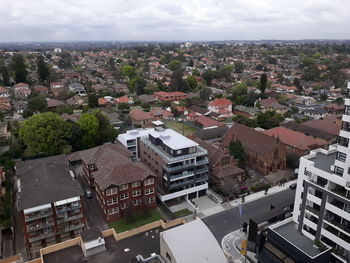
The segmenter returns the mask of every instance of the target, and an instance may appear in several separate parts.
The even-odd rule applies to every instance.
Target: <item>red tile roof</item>
[[[29,88],[29,85],[25,83],[21,82],[19,83],[18,83],[15,85],[13,86],[16,88]]]
[[[310,136],[308,136],[300,132],[295,131],[287,128],[285,127],[276,127],[262,132],[264,133],[264,134],[278,138],[285,144],[298,149],[303,150],[307,150],[317,148],[318,145],[317,140]]]
[[[204,128],[212,127],[217,126],[222,126],[223,124],[215,120],[203,115],[201,115],[197,117],[195,121],[199,124]]]
[[[341,127],[341,124],[336,123],[332,123],[328,121],[317,119],[316,120],[312,120],[302,123],[302,125],[320,130],[324,131],[330,134],[337,135],[338,135]]]
[[[129,114],[129,116],[133,119],[137,121],[148,120],[154,119],[154,117],[148,112],[144,112],[143,110],[137,109],[132,109]]]
[[[232,103],[229,99],[223,98],[218,98],[216,99],[215,99],[209,103],[209,106],[222,107],[228,107],[226,106],[232,105]]]

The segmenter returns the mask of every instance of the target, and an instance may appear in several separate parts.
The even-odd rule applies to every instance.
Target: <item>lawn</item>
[[[174,214],[177,218],[182,217],[184,217],[193,213],[188,209],[186,208],[181,210],[180,210],[174,213]]]
[[[148,224],[158,220],[162,219],[162,215],[156,210],[153,210],[149,212],[149,216],[145,217],[146,216],[142,213],[133,215],[132,220],[125,218],[120,219],[115,222],[109,224],[109,228],[114,228],[117,233],[119,233],[130,230],[134,228],[140,227],[140,226]]]
[[[185,123],[181,122],[173,121],[168,121],[170,122],[166,122],[165,124],[167,127],[172,129],[176,131],[181,134],[183,134],[183,132],[185,136],[195,133],[199,130],[198,129]]]

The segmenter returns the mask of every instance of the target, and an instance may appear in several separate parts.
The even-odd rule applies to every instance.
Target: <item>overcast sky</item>
[[[0,0],[0,42],[21,41],[38,41],[123,40],[238,40],[272,39],[350,39],[350,0],[212,0],[47,0]]]

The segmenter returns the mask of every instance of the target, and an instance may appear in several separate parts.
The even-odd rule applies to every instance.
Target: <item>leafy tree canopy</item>
[[[28,119],[29,120],[24,121],[19,131],[19,136],[27,147],[30,148],[31,152],[35,155],[39,154],[50,155],[65,153],[69,153],[71,148],[68,143],[71,136],[71,126],[64,120],[56,114],[49,112],[35,115]]]

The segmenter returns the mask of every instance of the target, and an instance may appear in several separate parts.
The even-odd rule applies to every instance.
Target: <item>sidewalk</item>
[[[204,218],[229,209],[239,206],[241,202],[241,198],[230,201],[223,204],[218,204],[217,206],[209,208],[210,209],[203,209],[198,211],[198,215],[200,218]],[[246,196],[245,197],[245,204],[268,196],[285,190],[288,189],[291,184],[293,184],[297,182],[297,180],[293,180],[286,183],[282,186],[276,186],[272,187],[269,189],[267,194],[265,196],[265,191],[262,191],[250,194]]]
[[[247,261],[245,258],[240,252],[241,243],[243,239],[247,239],[247,235],[242,232],[238,230],[231,233],[230,233],[223,238],[221,242],[221,246],[226,256],[232,259],[234,263],[254,262],[258,262],[256,258],[254,253],[248,252],[247,257]]]

